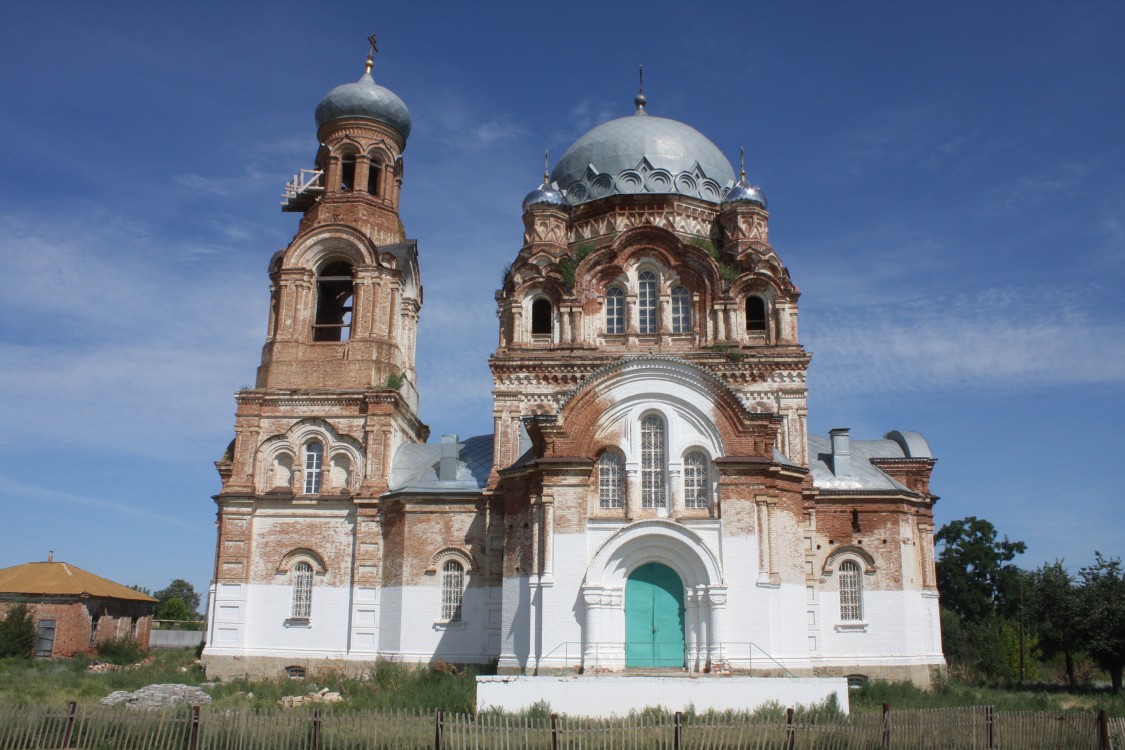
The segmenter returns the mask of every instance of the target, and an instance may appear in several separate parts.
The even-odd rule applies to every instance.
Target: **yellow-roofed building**
[[[34,655],[43,657],[58,656],[66,657],[95,651],[98,643],[107,639],[124,638],[132,639],[143,648],[148,649],[153,614],[157,599],[64,562],[56,562],[49,558],[47,562],[33,562],[0,570],[0,612],[5,614],[14,603],[22,601],[30,604],[39,636]]]

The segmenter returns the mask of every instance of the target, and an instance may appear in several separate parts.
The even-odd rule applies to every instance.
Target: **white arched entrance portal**
[[[701,671],[723,661],[722,646],[725,630],[725,610],[727,595],[718,558],[698,535],[681,525],[664,519],[648,519],[628,525],[609,538],[598,551],[588,567],[582,590],[585,607],[585,622],[583,630],[583,669],[623,670],[626,664],[626,629],[624,593],[629,576],[642,565],[655,562],[670,567],[683,580],[685,613],[685,661],[689,671]]]

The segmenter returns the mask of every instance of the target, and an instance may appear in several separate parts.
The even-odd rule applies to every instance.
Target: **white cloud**
[[[809,348],[815,352],[814,369],[817,386],[829,393],[907,394],[928,390],[953,390],[963,388],[987,391],[1013,391],[1060,385],[1125,384],[1125,322],[1100,316],[1072,300],[1097,299],[1097,290],[996,288],[970,296],[936,297],[893,305],[876,305],[837,313],[821,319],[811,315],[804,330]]]

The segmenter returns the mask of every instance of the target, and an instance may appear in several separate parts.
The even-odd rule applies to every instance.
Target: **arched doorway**
[[[684,583],[673,569],[660,563],[650,562],[635,568],[627,579],[625,591],[626,645],[626,666],[644,668],[662,667],[679,668],[684,666]]]

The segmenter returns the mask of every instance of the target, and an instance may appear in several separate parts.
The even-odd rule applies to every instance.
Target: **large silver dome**
[[[632,116],[615,119],[595,127],[580,138],[566,151],[553,170],[551,178],[564,192],[570,205],[576,205],[611,195],[643,193],[682,194],[720,204],[727,189],[734,184],[734,172],[729,162],[712,142],[692,127],[675,120],[647,115],[639,98],[637,112]]]
[[[328,93],[317,106],[315,116],[318,129],[331,120],[352,117],[366,118],[385,123],[396,129],[402,136],[404,140],[408,138],[411,128],[411,119],[406,105],[395,93],[386,88],[375,83],[369,72],[363,75],[357,82],[337,86]]]

